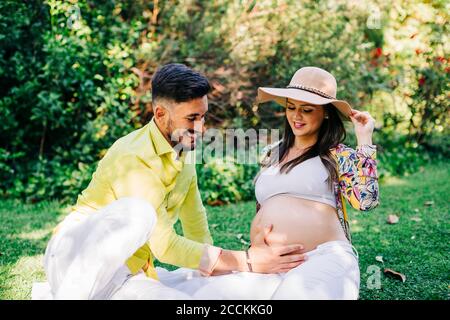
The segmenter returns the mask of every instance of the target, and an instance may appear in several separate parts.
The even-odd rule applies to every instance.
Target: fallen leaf
[[[241,239],[243,235],[244,234],[238,234],[236,235],[237,239]]]
[[[207,203],[211,206],[221,206],[225,204],[226,203],[221,200],[215,199],[217,200],[208,201]]]
[[[419,222],[423,220],[419,217],[412,217],[410,218],[412,221]]]
[[[418,210],[420,209],[416,208],[413,210],[418,213],[420,211]]]
[[[395,271],[391,269],[386,268],[385,270],[384,268],[384,273],[388,276],[390,276],[394,278],[402,281],[403,282],[407,281],[406,280],[406,276],[405,275]]]
[[[392,214],[390,214],[387,219],[387,223],[391,224],[395,224],[398,223],[399,219],[400,218],[396,215]]]
[[[211,224],[211,226],[210,224],[211,228],[215,228],[219,226],[219,224]]]
[[[434,203],[434,201],[427,201],[423,204],[426,206],[432,206]]]
[[[384,263],[383,258],[383,256],[377,256],[376,255],[375,260],[379,262]]]
[[[414,234],[411,238],[411,240],[414,240],[416,237]]]

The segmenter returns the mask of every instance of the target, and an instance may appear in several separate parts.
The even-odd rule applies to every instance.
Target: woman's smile
[[[296,129],[300,129],[304,127],[306,124],[298,121],[294,121],[294,126]]]

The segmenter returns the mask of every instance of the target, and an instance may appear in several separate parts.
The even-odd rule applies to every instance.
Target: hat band
[[[325,98],[332,99],[334,100],[335,98],[319,90],[314,88],[308,87],[301,85],[288,85],[287,88],[292,88],[307,91],[321,96]]]

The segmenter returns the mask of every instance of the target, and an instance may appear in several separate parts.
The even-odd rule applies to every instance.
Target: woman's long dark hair
[[[327,180],[329,187],[332,188],[333,182],[338,180],[338,174],[337,165],[332,155],[330,150],[345,140],[346,134],[345,128],[343,122],[339,116],[336,108],[332,104],[328,104],[323,106],[328,115],[328,119],[324,119],[319,131],[317,142],[305,151],[302,155],[283,164],[280,170],[281,173],[287,173],[297,165],[316,156],[320,156],[322,162],[329,173],[329,177]],[[266,161],[263,162],[263,167],[274,165],[282,161],[287,155],[289,150],[294,144],[295,136],[289,123],[286,117],[283,137],[281,141],[267,156]]]

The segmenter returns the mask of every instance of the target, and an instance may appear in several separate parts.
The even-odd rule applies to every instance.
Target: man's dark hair
[[[184,102],[203,97],[205,95],[211,90],[210,84],[205,76],[191,69],[185,65],[176,63],[174,63],[165,65],[158,69],[152,78],[152,102],[155,103],[158,99],[162,99],[172,101],[178,103]]]

